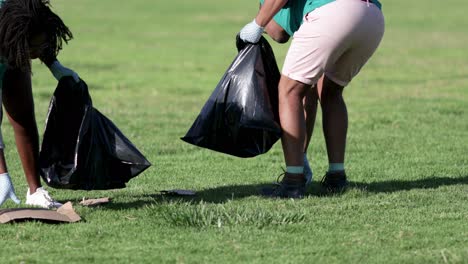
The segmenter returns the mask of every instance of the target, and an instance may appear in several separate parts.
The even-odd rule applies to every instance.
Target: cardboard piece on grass
[[[37,220],[45,222],[64,223],[71,223],[76,222],[81,220],[81,218],[74,210],[71,202],[67,202],[56,210],[52,210],[39,208],[28,208],[6,209],[0,210],[0,223],[4,224],[4,223],[24,221],[31,220]]]
[[[104,198],[88,199],[83,199],[80,203],[80,205],[87,206],[97,206],[97,205],[109,203],[112,200],[108,197],[102,197]]]
[[[174,189],[172,190],[162,190],[161,193],[164,194],[169,195],[186,196],[195,196],[196,194],[196,192],[191,190]]]

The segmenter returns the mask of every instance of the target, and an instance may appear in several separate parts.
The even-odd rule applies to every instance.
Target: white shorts
[[[337,0],[312,11],[306,15],[300,28],[295,33],[284,63],[282,74],[294,80],[307,84],[314,85],[323,74],[339,85],[346,86],[360,70],[376,50],[384,34],[384,16],[378,7],[371,3],[359,0]]]

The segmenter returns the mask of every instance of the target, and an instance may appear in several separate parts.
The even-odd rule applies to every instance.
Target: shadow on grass
[[[216,187],[199,191],[196,191],[196,196],[186,196],[172,195],[159,193],[133,196],[133,198],[138,200],[130,202],[113,202],[103,205],[104,208],[109,209],[120,209],[140,207],[151,204],[161,204],[171,202],[188,202],[196,204],[200,202],[213,203],[224,203],[230,200],[234,200],[241,199],[253,196],[259,196],[261,188],[270,186],[270,182],[265,184],[233,185]]]
[[[208,203],[224,203],[230,200],[242,199],[254,196],[259,197],[263,187],[271,186],[270,182],[262,184],[255,184],[235,185],[221,186],[198,191],[195,196],[180,196],[163,194],[162,193],[134,196],[137,201],[123,203],[113,202],[103,206],[107,209],[118,209],[142,207],[149,204],[160,204],[170,202],[185,202],[198,203],[202,201]],[[350,182],[348,190],[357,189],[364,192],[377,193],[389,193],[417,189],[434,189],[442,186],[461,185],[468,184],[468,176],[463,176],[458,178],[446,177],[432,177],[418,180],[410,181],[395,180],[369,183],[355,182]],[[331,194],[322,189],[319,182],[313,182],[308,190],[308,196],[322,197],[329,196],[337,196],[342,195],[339,193]]]
[[[355,189],[359,189],[363,191],[374,193],[387,193],[410,190],[415,189],[434,189],[443,186],[459,185],[463,185],[468,184],[468,174],[467,176],[455,177],[438,177],[434,176],[427,178],[417,180],[409,181],[396,180],[376,182],[369,183],[351,182],[350,184],[350,188]]]

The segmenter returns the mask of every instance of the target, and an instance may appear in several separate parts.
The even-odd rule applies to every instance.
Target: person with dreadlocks
[[[71,32],[58,15],[51,11],[49,0],[0,0],[0,101],[4,106],[9,120],[13,127],[16,143],[28,186],[26,197],[26,204],[46,208],[56,208],[62,205],[51,198],[47,191],[41,186],[38,163],[39,149],[39,141],[37,125],[35,118],[31,79],[31,60],[39,58],[50,70],[54,77],[58,80],[65,76],[71,76],[78,82],[80,77],[73,71],[63,66],[56,58],[62,47],[63,42],[68,43],[73,37]],[[7,168],[4,153],[4,145],[0,132],[0,205],[10,197],[14,202],[20,203],[15,193]],[[0,105],[0,125],[2,118],[2,114]]]

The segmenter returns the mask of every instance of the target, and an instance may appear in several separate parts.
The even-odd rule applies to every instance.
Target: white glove
[[[4,174],[0,174],[0,205],[1,205],[9,198],[13,200],[16,204],[19,204],[20,202],[15,193],[14,188],[9,175],[8,173],[2,173]]]
[[[56,78],[59,82],[61,78],[67,76],[72,76],[75,81],[78,82],[80,81],[78,74],[72,70],[63,66],[59,61],[54,61],[50,66],[49,68],[55,78]]]
[[[264,28],[258,25],[254,18],[254,20],[243,27],[240,32],[240,37],[244,42],[253,43],[253,44],[257,43],[260,39],[264,30]]]

